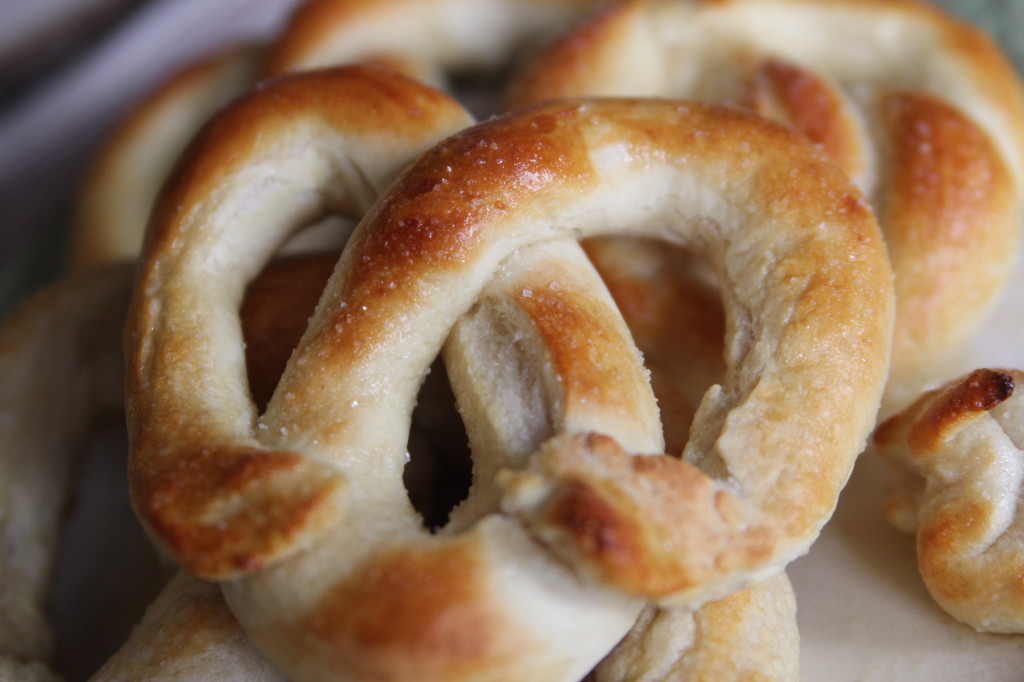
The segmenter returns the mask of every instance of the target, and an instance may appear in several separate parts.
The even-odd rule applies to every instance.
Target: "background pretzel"
[[[544,54],[513,90],[514,105],[564,95],[671,95],[745,104],[796,126],[836,157],[869,195],[885,231],[896,277],[898,309],[892,375],[887,393],[886,412],[908,403],[926,383],[940,379],[957,351],[977,327],[1008,274],[1016,244],[1024,173],[1024,96],[1014,71],[988,38],[924,3],[896,0],[810,2],[806,0],[736,0],[729,2],[626,0],[612,4]]]
[[[62,512],[73,471],[73,460],[66,454],[78,447],[99,415],[114,411],[121,403],[120,329],[131,286],[131,269],[121,266],[88,273],[49,289],[24,302],[0,329],[0,428],[5,444],[0,463],[0,537],[4,549],[0,558],[0,670],[13,679],[50,679],[45,667],[51,655],[53,644],[46,607]]]
[[[139,254],[144,229],[160,185],[190,138],[214,112],[259,81],[293,71],[370,60],[389,66],[432,84],[442,84],[448,74],[499,70],[513,55],[577,18],[592,0],[310,0],[299,7],[272,45],[237,47],[190,64],[162,84],[131,112],[101,148],[87,175],[78,200],[70,257],[76,268],[115,258],[133,258]],[[473,99],[478,107],[489,108],[478,93]],[[311,242],[319,247],[323,237]]]
[[[983,632],[1024,633],[1024,508],[1024,462],[1021,457],[1023,408],[1015,390],[1024,377],[1021,372],[983,369],[927,393],[906,410],[883,422],[873,437],[879,453],[901,472],[904,480],[887,504],[886,513],[891,522],[903,531],[916,534],[919,567],[930,593],[949,614]]]

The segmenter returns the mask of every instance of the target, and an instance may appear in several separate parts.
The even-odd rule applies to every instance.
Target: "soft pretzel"
[[[404,456],[406,429],[386,424],[409,407],[423,372],[458,318],[469,309],[494,268],[514,250],[539,238],[585,235],[623,225],[701,245],[724,276],[730,308],[731,385],[712,392],[698,416],[704,436],[690,442],[692,462],[715,456],[734,483],[713,480],[688,463],[659,456],[628,459],[614,440],[598,433],[561,433],[546,441],[521,472],[505,474],[505,507],[584,572],[637,594],[701,602],[774,570],[804,549],[827,516],[874,416],[886,368],[891,307],[888,266],[877,228],[857,191],[800,139],[757,118],[667,102],[567,103],[493,121],[453,137],[404,174],[386,202],[357,230],[307,332],[256,430],[272,449],[261,449],[253,437],[253,411],[230,397],[237,385],[232,379],[217,385],[202,357],[224,345],[207,333],[218,329],[217,317],[202,320],[167,296],[190,290],[160,275],[209,270],[181,262],[161,245],[199,244],[191,253],[223,259],[224,248],[207,239],[181,239],[175,213],[156,225],[129,332],[133,482],[140,511],[181,559],[212,574],[267,567],[224,585],[233,608],[263,647],[304,647],[298,665],[315,665],[317,655],[345,657],[366,647],[350,645],[319,648],[317,638],[354,636],[356,600],[370,594],[392,605],[399,575],[431,569],[432,550],[413,562],[402,548],[371,569],[357,566],[370,538],[367,519],[341,512],[317,529],[315,508],[348,480],[375,480]],[[675,527],[686,506],[661,505],[663,488],[695,482],[712,506],[698,500],[683,532],[703,536],[680,556],[660,557],[657,535],[679,542],[654,518],[619,516],[624,500],[615,485],[640,478]],[[450,541],[502,553],[483,538],[504,536],[519,557],[539,551],[510,517],[494,514]],[[197,380],[188,370],[201,367],[208,394],[218,390],[217,410],[241,421],[234,435],[187,401]],[[207,463],[231,474],[233,462],[245,462],[225,483],[237,487],[218,502],[211,486],[174,500],[186,479],[210,479]],[[395,511],[374,515],[376,535],[410,540]],[[619,538],[617,522],[647,525],[639,542],[624,546],[589,540]],[[588,461],[615,467],[626,476],[597,489]],[[284,512],[277,518],[254,516],[244,497],[248,483],[260,508]],[[201,215],[171,191],[161,203],[191,217]],[[600,550],[631,550],[639,575]],[[640,193],[641,214],[611,200],[622,192]],[[700,196],[693,220],[680,223],[667,217]],[[755,152],[738,159],[721,141],[747,141]],[[580,531],[579,543],[552,543],[559,530]],[[720,452],[699,451],[724,424]],[[801,457],[784,458],[787,437],[798,439]],[[361,484],[343,492],[355,502],[375,487]],[[805,402],[796,395],[815,385],[824,392]],[[224,521],[221,538],[201,526]],[[757,443],[742,426],[759,422]],[[210,232],[220,227],[210,220],[191,223]],[[180,179],[205,176],[184,166]],[[210,517],[204,509],[231,513],[235,518]],[[789,191],[800,191],[800,203],[785,200]],[[191,438],[181,439],[182,423],[190,423]],[[517,592],[517,608],[533,602]],[[300,616],[315,603],[317,617]],[[666,183],[680,191],[666,199]],[[175,358],[174,377],[163,367]],[[619,192],[606,191],[612,176]]]
[[[836,156],[870,197],[883,227],[896,276],[897,320],[886,412],[906,404],[941,373],[977,327],[1007,277],[1015,249],[1024,179],[1024,95],[1013,69],[989,39],[926,4],[907,0],[751,0],[711,1],[623,0],[613,3],[543,55],[517,85],[511,101],[517,104],[566,95],[677,96],[745,104],[796,126]]]
[[[1024,378],[1020,371],[981,369],[923,395],[916,403],[881,424],[873,438],[879,452],[903,474],[903,481],[887,505],[886,513],[891,522],[902,530],[916,534],[919,566],[926,586],[938,603],[955,618],[985,632],[1024,633],[1024,458],[1021,451],[1024,441],[1024,412],[1015,388]]]
[[[144,98],[106,140],[88,170],[77,203],[70,255],[72,265],[79,268],[112,259],[136,257],[140,251],[144,229],[160,186],[190,138],[213,113],[260,81],[294,71],[370,60],[432,84],[443,84],[446,73],[498,68],[527,43],[535,43],[575,19],[592,0],[309,0],[301,4],[277,38],[268,45],[239,47],[190,63]],[[326,242],[322,236],[311,243],[318,248]]]
[[[47,610],[49,589],[60,525],[60,518],[73,470],[73,458],[66,455],[77,448],[100,415],[114,412],[121,405],[121,327],[132,283],[130,267],[114,266],[84,274],[48,288],[27,300],[0,326],[0,433],[5,441],[0,466],[0,615],[0,668],[22,666],[18,679],[32,679],[33,669],[42,679],[53,646]]]

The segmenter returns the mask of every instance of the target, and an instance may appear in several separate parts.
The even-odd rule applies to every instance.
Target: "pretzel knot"
[[[132,494],[145,523],[189,569],[225,581],[224,594],[249,635],[289,676],[314,679],[414,675],[421,679],[462,680],[480,668],[524,679],[566,679],[582,674],[630,628],[645,597],[694,606],[773,573],[808,547],[829,514],[873,421],[887,367],[892,318],[891,274],[875,221],[855,188],[799,136],[758,118],[717,108],[660,101],[567,102],[529,109],[467,129],[430,150],[405,172],[357,228],[263,416],[257,420],[241,372],[236,300],[244,282],[296,226],[327,209],[360,208],[424,143],[466,123],[464,115],[441,95],[396,76],[362,68],[300,76],[255,94],[207,130],[172,179],[157,208],[128,329]],[[727,383],[710,390],[699,410],[684,461],[661,455],[660,432],[637,355],[624,362],[632,342],[589,266],[569,239],[616,231],[671,238],[707,256],[720,277],[729,316]],[[424,530],[401,483],[411,409],[424,374],[449,337],[446,355],[476,458],[474,487],[448,526],[433,536]],[[288,101],[288,120],[275,122],[275,102]],[[332,108],[343,92],[362,106]],[[271,114],[253,133],[254,111]]]
[[[901,0],[819,2],[815,0],[618,0],[557,42],[516,85],[513,103],[519,105],[556,97],[605,96],[670,96],[729,103],[747,107],[796,127],[841,164],[869,197],[885,234],[895,276],[897,311],[891,377],[883,409],[888,413],[907,404],[938,375],[948,376],[955,354],[977,329],[1007,279],[1017,244],[1024,185],[1024,89],[1011,66],[988,37],[926,4]]]
[[[980,369],[923,395],[910,407],[881,424],[873,438],[879,451],[904,477],[887,504],[886,513],[893,525],[916,535],[919,566],[928,591],[945,610],[959,620],[985,632],[1024,633],[1024,550],[1021,539],[1024,528],[1024,461],[1021,454],[1021,425],[1024,415],[1017,387],[1024,377],[1020,371]]]

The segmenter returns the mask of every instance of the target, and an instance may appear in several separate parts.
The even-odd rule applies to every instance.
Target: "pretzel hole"
[[[411,504],[421,516],[427,529],[435,531],[447,525],[452,508],[467,497],[472,479],[472,461],[465,426],[455,406],[455,399],[443,363],[439,360],[434,362],[420,390],[412,416],[412,425],[408,447],[410,457],[403,473],[403,479]]]

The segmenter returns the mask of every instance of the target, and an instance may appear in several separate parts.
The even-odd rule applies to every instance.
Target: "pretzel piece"
[[[1020,371],[981,369],[923,395],[916,403],[880,425],[874,437],[878,452],[902,474],[904,480],[887,504],[886,515],[899,529],[916,534],[919,566],[928,591],[949,614],[983,632],[1024,633],[1024,459],[1021,451],[1024,446],[1024,412],[1015,388],[1024,378]]]
[[[514,105],[555,97],[592,95],[685,97],[745,104],[794,124],[828,149],[861,183],[879,214],[896,274],[897,320],[886,413],[906,405],[955,359],[955,353],[978,327],[1007,278],[1015,249],[1024,187],[1024,94],[1012,67],[988,38],[925,3],[891,0],[817,2],[812,0],[733,0],[729,2],[625,0],[611,4],[548,51],[514,89]]]
[[[248,640],[229,610],[217,585],[201,581],[180,571],[163,589],[123,647],[90,679],[94,682],[108,682],[152,679],[188,681],[202,679],[273,682],[286,682],[286,678],[269,663]]]
[[[694,612],[682,609],[646,609],[632,631],[595,670],[592,679],[596,682],[670,682],[674,680],[705,682],[724,680],[794,681],[799,679],[799,634],[796,627],[796,600],[786,574],[782,572],[761,583],[708,604]]]

